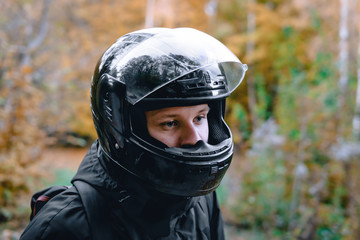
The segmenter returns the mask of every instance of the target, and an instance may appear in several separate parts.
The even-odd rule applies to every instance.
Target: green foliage
[[[304,103],[304,99],[306,95],[307,90],[303,83],[305,79],[304,72],[299,71],[296,69],[290,69],[290,76],[289,80],[285,78],[280,79],[281,83],[278,88],[278,98],[276,112],[278,117],[282,132],[289,136],[293,140],[299,140],[300,136],[300,122],[299,113],[303,111]]]
[[[228,190],[224,184],[222,184],[224,183],[220,184],[218,188],[216,190],[217,195],[218,199],[220,205],[223,205],[226,201],[227,197],[229,193],[228,194]]]
[[[323,11],[317,7],[321,5],[319,1],[312,2],[308,1],[301,6],[287,1],[256,1],[254,5],[249,5],[247,9],[255,14],[256,18],[255,32],[234,33],[232,37],[224,37],[224,40],[239,57],[251,66],[247,75],[253,79],[256,97],[255,114],[260,124],[253,133],[250,128],[247,136],[248,149],[241,148],[244,152],[238,153],[244,163],[237,167],[239,192],[235,198],[228,192],[231,206],[225,205],[224,209],[230,208],[229,220],[252,231],[264,231],[268,239],[354,239],[353,236],[360,232],[358,222],[359,212],[349,213],[349,208],[360,205],[356,202],[360,194],[358,187],[351,187],[354,182],[360,182],[357,172],[360,164],[355,164],[356,159],[346,164],[336,161],[331,148],[339,139],[351,136],[351,121],[353,114],[356,84],[355,78],[356,60],[349,64],[350,74],[347,96],[341,96],[338,86],[337,39],[338,30],[328,16],[338,14],[338,6],[331,5],[332,13]],[[284,145],[268,147],[267,143],[257,137],[256,132],[266,120],[274,118],[278,127],[278,133],[285,138]],[[230,111],[238,120],[230,118],[235,125],[235,129],[245,129],[239,124],[246,114],[236,114]],[[234,105],[242,103],[242,99],[238,94],[230,104],[230,109],[234,109]],[[254,42],[254,51],[245,53],[247,41]],[[345,108],[339,109],[339,101],[340,97],[345,97]],[[300,165],[304,169],[301,177],[296,175]],[[354,44],[352,49],[358,49]],[[282,169],[280,173],[275,169]],[[229,28],[234,30],[240,27]],[[293,210],[293,215],[288,214]],[[250,109],[245,110],[250,113]]]
[[[55,179],[49,184],[52,185],[71,185],[71,180],[75,174],[75,171],[72,169],[63,168],[61,169],[56,169],[55,172]]]
[[[238,127],[240,132],[243,139],[248,139],[250,135],[250,131],[248,122],[247,117],[247,113],[241,104],[236,104],[232,107],[234,107],[234,113],[236,117],[237,120],[238,118]]]
[[[289,197],[287,193],[288,183],[286,174],[287,172],[284,159],[279,154],[276,146],[270,145],[268,147],[255,149],[249,153],[250,156],[246,166],[247,170],[242,175],[242,180],[239,187],[241,190],[238,196],[238,200],[233,206],[228,206],[231,212],[238,221],[238,225],[251,227],[251,229],[277,229],[277,231],[282,231],[286,230],[288,222]]]
[[[264,77],[260,74],[256,74],[255,77],[255,87],[257,95],[257,104],[255,107],[255,112],[258,118],[262,120],[266,120],[272,116],[271,109],[273,100],[271,96],[266,89],[266,85],[264,79]]]

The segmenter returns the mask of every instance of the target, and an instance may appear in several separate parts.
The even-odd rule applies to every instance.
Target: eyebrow
[[[210,111],[210,107],[207,105],[208,106],[204,106],[204,108],[201,108],[197,113],[197,114],[205,112],[209,112]],[[161,115],[161,118],[171,118],[176,117],[180,114],[174,114],[170,113],[170,114]]]
[[[199,113],[204,112],[206,111],[209,112],[210,110],[210,108],[207,104],[203,109],[199,110],[198,114]]]

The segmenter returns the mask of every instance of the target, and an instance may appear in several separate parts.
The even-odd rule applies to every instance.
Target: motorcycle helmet
[[[231,133],[224,120],[225,106],[225,100],[243,80],[247,67],[226,47],[216,39],[200,31],[189,28],[150,28],[129,33],[121,37],[103,53],[97,64],[93,75],[91,89],[91,106],[94,123],[103,153],[123,171],[153,189],[162,193],[178,196],[187,197],[204,195],[215,190],[218,186],[230,164],[233,153],[233,143]],[[208,142],[200,141],[193,146],[181,147],[169,147],[153,138],[147,132],[144,111],[175,106],[189,106],[207,103],[211,109],[208,115],[209,133],[209,138]]]

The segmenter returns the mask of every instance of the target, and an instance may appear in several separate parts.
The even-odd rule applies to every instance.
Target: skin
[[[164,108],[145,112],[147,123],[147,127],[149,132],[152,137],[164,143],[169,147],[182,147],[196,144],[199,140],[208,141],[209,130],[207,117],[209,110],[209,106],[206,104],[200,104],[202,105],[174,107]]]

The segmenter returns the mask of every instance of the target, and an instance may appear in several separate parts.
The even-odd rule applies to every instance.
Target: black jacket
[[[147,239],[194,239],[198,240],[215,239],[224,239],[223,223],[215,192],[205,196],[189,198],[164,198],[153,197],[138,186],[136,191],[129,191],[112,178],[111,167],[101,155],[97,140],[84,158],[72,182],[81,181],[88,183],[93,190],[84,196],[91,202],[91,207],[85,211],[83,202],[76,188],[72,187],[52,198],[36,215],[31,221],[21,236],[20,240],[63,239],[67,240],[78,239],[97,239],[96,235],[104,239]]]

